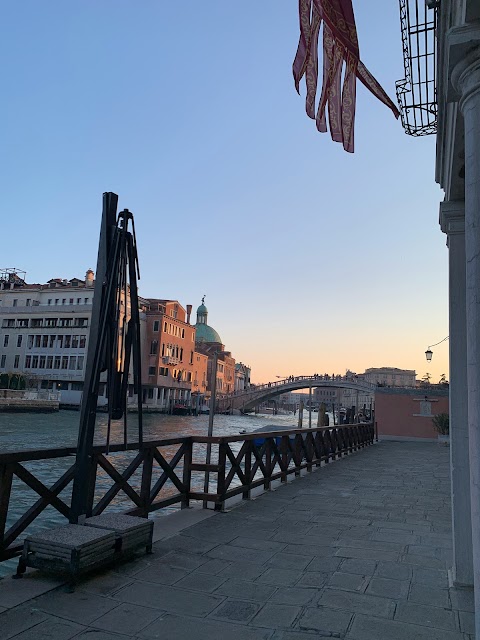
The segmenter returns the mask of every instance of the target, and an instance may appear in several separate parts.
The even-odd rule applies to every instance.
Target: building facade
[[[207,357],[195,351],[195,340],[196,328],[190,324],[191,305],[187,305],[187,310],[177,300],[147,299],[145,335],[143,342],[142,364],[143,402],[148,406],[153,406],[161,410],[172,411],[176,408],[192,407],[192,390],[195,394],[206,395]]]
[[[87,271],[85,279],[74,278],[70,280],[54,279],[45,284],[29,284],[14,270],[6,270],[0,274],[0,373],[18,373],[24,375],[30,388],[61,391],[60,401],[65,404],[79,404],[82,393],[93,296],[94,275],[92,270]]]
[[[406,370],[393,367],[382,367],[378,368],[367,368],[364,373],[358,376],[368,382],[389,387],[405,387],[416,388],[416,374],[415,370]]]

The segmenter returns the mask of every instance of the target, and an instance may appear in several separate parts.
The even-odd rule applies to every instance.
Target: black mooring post
[[[107,271],[107,265],[110,259],[112,239],[116,228],[116,215],[118,198],[116,194],[109,192],[103,194],[103,207],[94,291],[84,384],[81,406],[79,431],[76,460],[76,469],[73,487],[70,519],[71,523],[81,522],[87,517],[91,515],[92,506],[89,502],[89,497],[94,495],[94,487],[89,486],[95,482],[95,476],[91,473],[93,442],[94,438],[100,373],[106,366],[106,344],[100,345],[100,337],[104,329],[101,326],[102,311],[105,304],[105,290]]]

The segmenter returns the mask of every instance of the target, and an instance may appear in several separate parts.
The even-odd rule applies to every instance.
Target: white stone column
[[[469,444],[467,404],[468,400],[467,385],[466,306],[465,216],[465,205],[463,201],[453,202],[446,201],[440,204],[440,223],[443,232],[447,234],[447,245],[449,249],[449,347],[450,354],[449,389],[451,484],[452,504],[453,564],[451,571],[451,582],[457,586],[473,586],[472,530],[471,525]]]
[[[480,639],[480,28],[470,25],[465,26],[452,30],[450,37],[450,64],[456,63],[452,70],[451,79],[453,87],[457,91],[459,107],[464,117],[465,145],[465,229],[466,277],[467,365],[469,438],[470,442],[471,508],[475,603],[476,637]]]

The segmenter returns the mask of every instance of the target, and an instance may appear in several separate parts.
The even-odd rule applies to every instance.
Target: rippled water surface
[[[0,413],[0,453],[76,446],[80,413],[75,411],[61,411],[53,414],[13,413]],[[172,416],[151,413],[144,415],[144,440],[157,440],[173,437],[195,435],[208,435],[208,415],[195,416]],[[297,419],[292,414],[275,416],[258,414],[247,416],[234,416],[216,415],[214,419],[214,435],[239,435],[242,431],[251,432],[268,425],[276,425],[295,428]],[[55,483],[74,461],[72,457],[29,462],[23,465],[49,488]],[[7,522],[7,529],[34,504],[39,497],[22,482],[14,478]],[[30,532],[66,522],[65,518],[49,506],[26,530]],[[136,452],[119,452],[109,456],[110,462],[120,471],[127,467]],[[95,444],[104,444],[106,439],[107,417],[104,413],[97,416]],[[96,498],[101,498],[112,484],[111,480],[101,469],[97,475]],[[125,494],[119,493],[109,509],[124,510],[134,507]],[[129,442],[137,442],[137,415],[128,414]],[[123,421],[112,425],[111,443],[123,442]],[[205,445],[195,445],[194,460],[205,462]],[[169,461],[178,449],[178,445],[161,448],[162,455]],[[196,489],[203,490],[203,475],[193,473],[192,484]],[[140,488],[141,468],[128,480],[135,489]],[[0,576],[12,571],[14,561],[0,563]],[[177,491],[172,483],[168,482],[162,491],[163,498]],[[156,512],[156,517],[167,514],[178,508],[177,504]],[[71,485],[59,496],[69,504],[71,492]],[[182,464],[177,467],[177,473],[181,478]],[[240,443],[231,446],[234,451],[240,447]],[[314,413],[312,420],[314,427],[317,417]],[[212,462],[216,459],[214,450]],[[158,467],[157,476],[162,471]]]

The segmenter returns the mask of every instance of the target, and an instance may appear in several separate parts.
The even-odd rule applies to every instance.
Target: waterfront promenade
[[[117,640],[159,638],[166,640],[307,640],[324,636],[354,640],[474,640],[473,597],[468,590],[448,589],[447,570],[450,551],[450,497],[448,449],[432,443],[381,442],[308,474],[222,514],[193,509],[156,520],[156,541],[153,556],[141,556],[112,570],[83,580],[74,594],[66,593],[59,583],[30,572],[22,581],[0,580],[0,639],[35,640],[41,639],[66,640],[72,637],[93,640]]]

